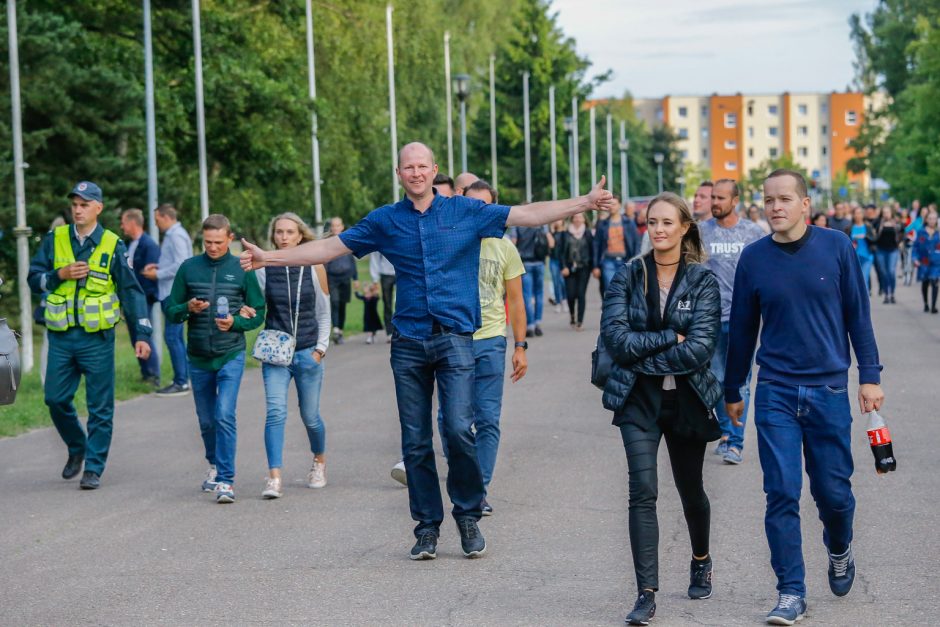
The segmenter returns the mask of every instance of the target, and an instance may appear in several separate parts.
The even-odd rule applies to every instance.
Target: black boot
[[[82,453],[77,455],[69,455],[67,462],[64,467],[61,475],[64,480],[72,479],[80,473],[84,462],[84,456]]]

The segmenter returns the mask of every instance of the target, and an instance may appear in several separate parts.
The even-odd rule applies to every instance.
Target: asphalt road
[[[545,336],[531,341],[529,374],[521,383],[506,386],[502,444],[490,498],[496,514],[480,523],[489,548],[482,560],[463,559],[454,523],[445,521],[437,561],[413,562],[406,557],[413,540],[406,491],[388,477],[399,455],[399,432],[386,344],[366,346],[355,337],[329,354],[321,409],[327,425],[329,486],[319,492],[303,487],[311,456],[295,405],[290,413],[285,454],[286,497],[271,502],[259,498],[266,469],[263,446],[264,399],[259,369],[246,372],[239,401],[237,503],[223,507],[198,490],[205,468],[191,396],[173,399],[145,397],[118,405],[111,458],[100,491],[84,492],[58,477],[67,451],[52,428],[0,442],[0,625],[173,624],[618,625],[636,598],[626,525],[626,463],[620,439],[587,376],[600,313],[594,302],[583,334],[567,329],[566,316],[546,310]],[[940,428],[937,406],[940,365],[940,317],[922,314],[915,288],[902,288],[899,305],[874,305],[876,330],[885,366],[886,415],[894,437],[900,469],[891,476],[876,477],[861,419],[854,424],[857,582],[850,596],[838,600],[828,592],[821,528],[807,487],[803,494],[803,523],[809,607],[806,625],[930,624],[940,608],[938,524]],[[715,595],[707,601],[686,598],[690,548],[664,445],[660,457],[661,588],[655,625],[758,625],[777,599],[763,528],[763,498],[753,425],[748,423],[744,465],[731,468],[709,453],[706,460],[706,487],[712,503],[712,552],[715,562]]]

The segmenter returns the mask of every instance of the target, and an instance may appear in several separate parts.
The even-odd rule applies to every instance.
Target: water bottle
[[[229,307],[229,303],[227,297],[223,296],[219,296],[217,300],[216,309],[216,318],[223,319],[228,317],[230,313]]]
[[[875,461],[875,466],[877,474],[882,474],[896,470],[896,460],[893,453],[892,440],[884,419],[876,410],[869,413],[869,424],[867,432],[870,445]]]

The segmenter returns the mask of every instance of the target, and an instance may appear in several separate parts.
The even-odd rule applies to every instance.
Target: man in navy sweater
[[[743,251],[736,271],[730,319],[731,333],[724,385],[727,414],[738,425],[744,408],[740,388],[744,385],[760,330],[759,369],[755,401],[755,420],[766,501],[765,527],[779,594],[778,604],[766,619],[769,624],[791,625],[802,617],[806,608],[799,507],[803,455],[811,489],[824,529],[823,539],[829,554],[829,584],[834,595],[843,596],[850,591],[856,572],[851,546],[855,502],[850,482],[853,466],[851,447],[851,410],[847,391],[850,339],[859,368],[859,407],[862,414],[880,408],[884,398],[880,383],[881,367],[871,322],[868,293],[851,242],[843,232],[807,226],[803,216],[810,206],[805,179],[797,172],[776,169],[763,183],[765,212],[774,234],[750,245]]]

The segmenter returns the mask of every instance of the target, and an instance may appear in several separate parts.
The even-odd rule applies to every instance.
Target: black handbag
[[[592,356],[591,383],[603,391],[613,367],[614,361],[607,347],[603,337],[603,330],[598,337]],[[647,292],[647,271],[645,262],[640,258],[640,264],[643,270],[644,277],[643,282],[645,296]]]

